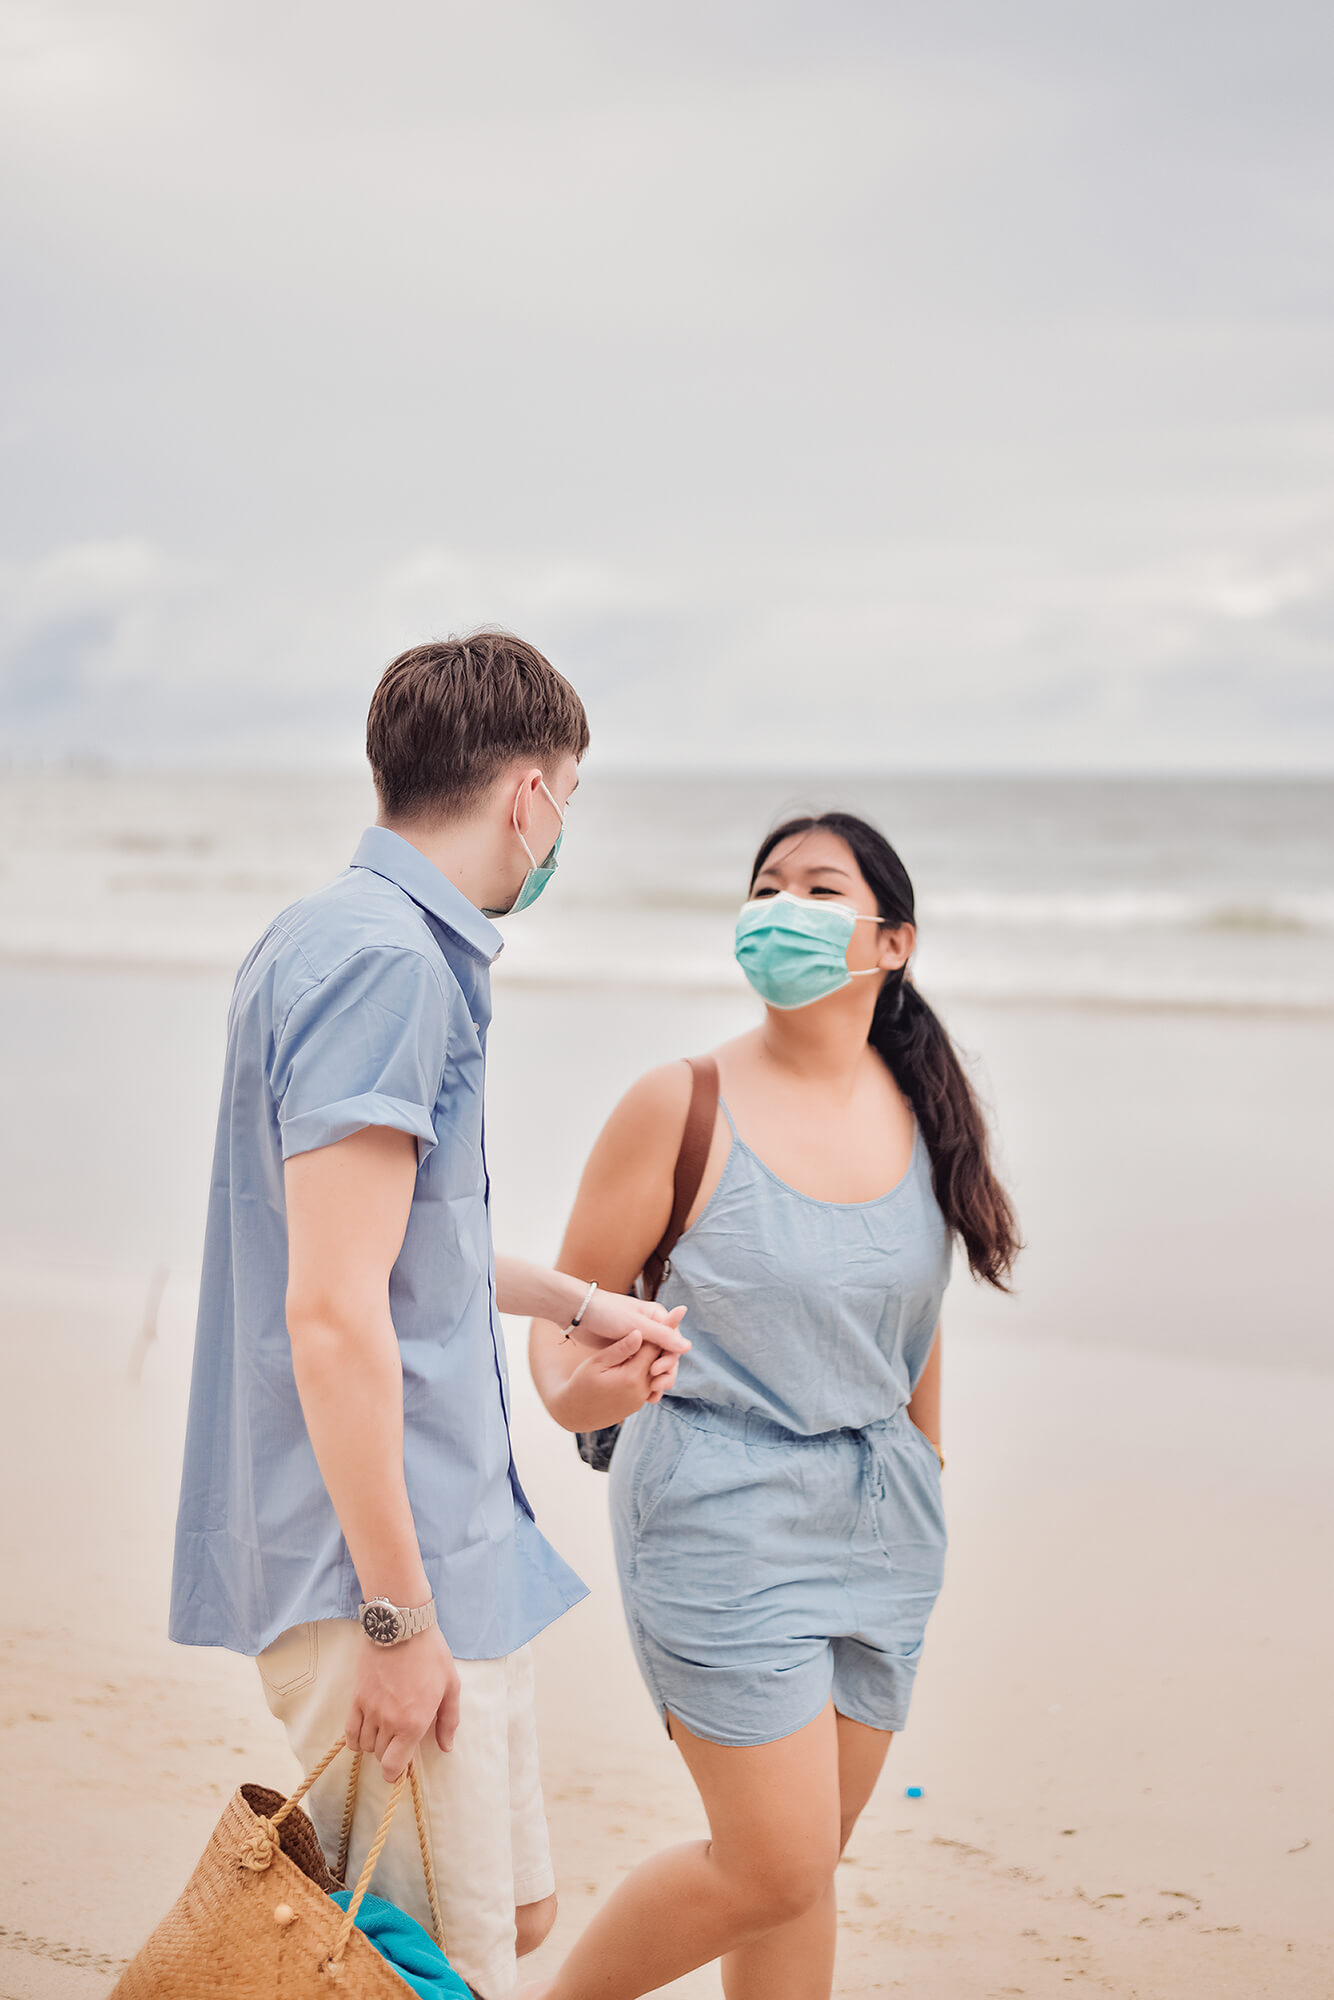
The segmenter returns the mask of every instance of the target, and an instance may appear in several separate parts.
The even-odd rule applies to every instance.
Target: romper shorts
[[[703,1739],[727,1746],[755,1746],[788,1736],[815,1720],[831,1697],[838,1713],[882,1731],[904,1728],[927,1621],[943,1580],[946,1537],[937,1453],[903,1410],[872,1425],[805,1436],[788,1431],[756,1413],[671,1397],[637,1411],[621,1431],[610,1474],[613,1535],[626,1616],[641,1672],[656,1705]]]

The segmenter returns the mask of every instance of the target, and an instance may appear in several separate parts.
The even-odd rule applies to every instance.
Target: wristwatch
[[[418,1608],[404,1608],[396,1606],[388,1598],[378,1597],[361,1604],[358,1617],[365,1635],[376,1645],[388,1647],[401,1643],[436,1625],[437,1617],[434,1598]]]

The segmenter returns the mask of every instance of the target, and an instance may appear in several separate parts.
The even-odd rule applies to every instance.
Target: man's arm
[[[571,1332],[573,1343],[597,1350],[635,1335],[659,1349],[659,1372],[672,1372],[668,1357],[678,1358],[691,1344],[678,1330],[685,1308],[669,1312],[654,1301],[642,1301],[619,1290],[599,1289],[588,1300],[579,1327]],[[513,1257],[496,1256],[497,1300],[501,1312],[552,1322],[558,1329],[565,1328],[588,1294],[588,1280]]]
[[[535,1328],[543,1326],[552,1354],[548,1373],[560,1379],[549,1388],[536,1358],[536,1333],[530,1334],[530,1360],[539,1391],[556,1421],[572,1431],[619,1423],[648,1401],[657,1402],[673,1388],[680,1357],[690,1344],[679,1331],[685,1308],[668,1312],[657,1304],[598,1287],[568,1339],[562,1330],[588,1297],[588,1281],[515,1258],[496,1256],[498,1302],[502,1311],[529,1315]]]
[[[297,1390],[319,1468],[344,1534],[365,1597],[386,1596],[399,1606],[419,1606],[430,1598],[404,1477],[402,1364],[389,1306],[389,1278],[405,1235],[417,1170],[417,1140],[404,1131],[372,1126],[333,1144],[293,1156],[285,1164],[288,1247],[287,1318]],[[390,1782],[405,1770],[419,1741],[433,1726],[441,1749],[450,1748],[458,1721],[459,1677],[443,1634],[436,1627],[389,1649],[364,1638],[347,1729],[349,1744],[377,1755]]]

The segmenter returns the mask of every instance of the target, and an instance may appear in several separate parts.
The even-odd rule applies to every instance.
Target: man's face
[[[546,771],[534,765],[520,770],[505,782],[498,799],[510,830],[510,843],[513,853],[506,861],[506,879],[504,893],[496,898],[496,907],[507,911],[518,897],[531,868],[545,866],[563,829],[564,817],[579,781],[578,762],[572,753],[565,754]]]
[[[538,790],[534,809],[541,831],[549,830],[549,839],[534,839],[531,833],[527,835],[528,843],[540,861],[545,859],[561,830],[569,803],[579,784],[578,762],[572,754],[566,753],[546,777],[547,788],[556,802],[554,807],[546,793]]]

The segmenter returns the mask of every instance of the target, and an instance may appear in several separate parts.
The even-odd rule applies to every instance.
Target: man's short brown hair
[[[372,697],[367,726],[367,753],[383,812],[389,819],[452,818],[476,805],[508,764],[526,758],[545,766],[566,753],[581,758],[590,743],[586,713],[574,689],[533,646],[503,631],[480,631],[469,636],[424,644],[402,653],[387,667]]]

